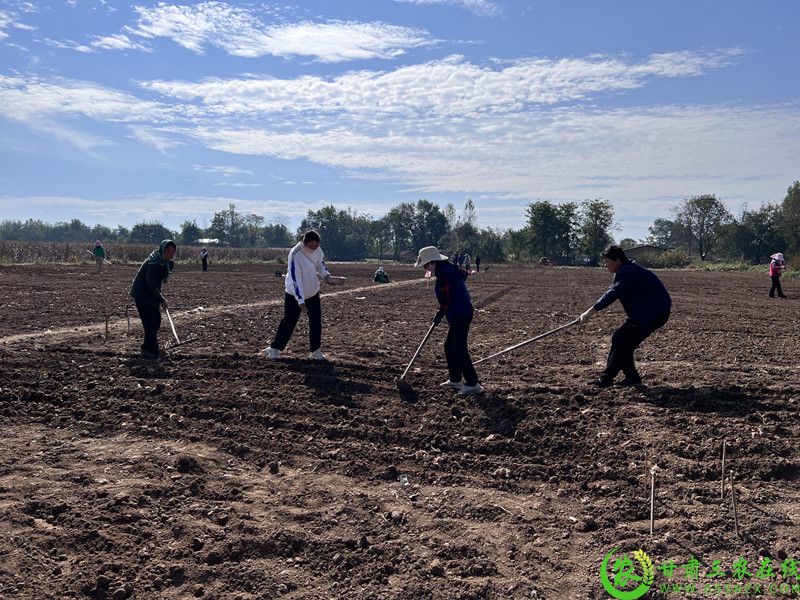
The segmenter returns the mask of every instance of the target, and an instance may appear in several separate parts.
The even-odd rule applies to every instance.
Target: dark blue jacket
[[[460,318],[470,318],[474,315],[470,296],[465,283],[465,273],[461,270],[447,261],[436,261],[436,278],[435,293],[440,306],[440,310],[447,318],[448,322]]]
[[[649,328],[666,317],[671,309],[671,299],[664,285],[654,273],[633,261],[629,260],[615,274],[613,283],[608,290],[595,304],[593,308],[599,311],[610,305],[618,298],[630,320],[639,325]]]
[[[163,252],[168,244],[175,243],[171,240],[163,240],[158,250],[153,251],[141,265],[134,279],[129,293],[139,303],[151,306],[158,306],[164,299],[161,293],[162,283],[166,281],[172,269],[172,261],[166,261],[163,256]]]

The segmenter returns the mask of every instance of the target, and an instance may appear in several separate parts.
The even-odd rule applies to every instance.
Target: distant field
[[[89,253],[94,245],[90,243],[68,243],[0,241],[0,264],[61,263],[74,263],[93,262],[93,258]],[[241,262],[268,261],[287,258],[288,248],[246,248],[210,247],[210,262]],[[156,248],[158,244],[106,244],[105,248],[109,259],[112,263],[137,263],[142,261]],[[176,262],[199,261],[198,254],[202,248],[198,246],[179,246]]]

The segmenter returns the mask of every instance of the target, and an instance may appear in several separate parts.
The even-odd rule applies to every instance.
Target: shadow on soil
[[[756,410],[764,410],[769,408],[764,402],[764,395],[761,391],[757,393],[735,386],[693,387],[693,386],[678,388],[670,386],[653,386],[639,390],[648,403],[661,407],[689,412],[716,413],[722,416],[745,416]]]
[[[350,408],[361,408],[360,404],[353,398],[354,394],[364,394],[372,390],[373,386],[355,381],[350,377],[340,371],[333,363],[308,360],[287,360],[285,362],[287,368],[304,376],[302,384],[316,391],[318,398],[337,406],[342,406]]]

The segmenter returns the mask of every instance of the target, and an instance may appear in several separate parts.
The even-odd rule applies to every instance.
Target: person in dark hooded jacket
[[[623,386],[640,385],[641,378],[635,367],[634,354],[637,347],[655,331],[663,326],[669,318],[672,304],[671,299],[664,285],[654,273],[629,259],[621,247],[611,244],[603,251],[602,256],[606,269],[615,275],[613,283],[601,298],[590,308],[580,315],[579,319],[581,323],[588,321],[596,312],[602,310],[618,299],[622,305],[627,317],[626,321],[613,333],[606,369],[594,383],[599,387],[607,387],[613,384],[616,377],[621,370],[626,377],[618,384]]]
[[[173,240],[166,239],[161,242],[159,249],[153,251],[141,265],[131,285],[130,294],[134,300],[141,319],[144,331],[144,340],[141,346],[141,350],[143,358],[159,358],[157,335],[161,322],[160,307],[167,308],[167,302],[161,292],[161,286],[167,279],[170,273],[177,247]]]

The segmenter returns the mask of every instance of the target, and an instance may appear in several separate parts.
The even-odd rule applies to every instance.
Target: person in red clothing
[[[435,246],[420,249],[415,267],[423,267],[436,278],[435,293],[440,307],[433,319],[436,325],[446,316],[449,326],[448,333],[444,346],[449,375],[449,379],[441,385],[458,391],[463,395],[479,395],[485,391],[480,383],[468,350],[468,335],[474,312],[469,293],[466,287],[464,271],[450,263],[447,256],[442,256]]]
[[[782,290],[780,279],[783,269],[785,269],[785,264],[784,255],[781,253],[775,253],[770,257],[771,259],[769,270],[769,274],[772,281],[772,286],[769,293],[769,297],[774,298],[776,290],[780,298],[786,298]]]

